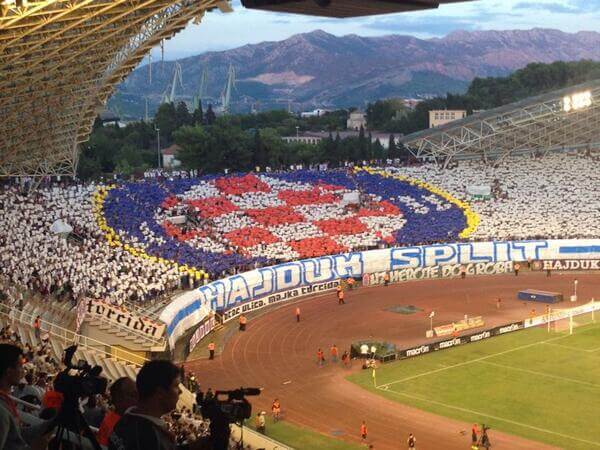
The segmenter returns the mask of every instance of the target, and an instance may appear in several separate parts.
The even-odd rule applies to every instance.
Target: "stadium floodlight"
[[[563,99],[563,109],[565,112],[569,112],[582,109],[591,106],[592,102],[592,95],[591,91],[585,91],[566,96]]]

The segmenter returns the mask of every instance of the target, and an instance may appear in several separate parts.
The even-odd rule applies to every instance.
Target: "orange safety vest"
[[[295,313],[298,317],[300,314],[300,308],[296,308]]]
[[[340,286],[339,284],[336,288],[337,292],[341,292],[342,290],[341,284]]]
[[[239,320],[240,325],[241,324],[244,324],[244,326],[247,322],[247,320],[245,316],[241,316]]]
[[[34,321],[33,327],[37,329],[39,329],[41,325],[40,319],[37,319],[37,317]]]
[[[214,351],[215,349],[215,344],[216,343],[212,342],[208,344],[208,348],[209,352],[210,350]]]
[[[367,428],[365,424],[361,424],[360,431],[361,435],[367,435]]]
[[[353,285],[355,281],[353,278],[349,278],[348,277],[347,282],[349,285]]]
[[[339,291],[338,293],[338,297],[339,299],[343,299],[344,297],[344,293],[343,291]]]
[[[336,356],[338,355],[338,351],[337,347],[332,347],[330,350],[330,352],[332,356]]]

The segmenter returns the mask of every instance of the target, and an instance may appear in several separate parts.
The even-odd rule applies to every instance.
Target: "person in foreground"
[[[25,429],[21,429],[21,422],[16,403],[10,396],[11,388],[19,384],[24,375],[23,362],[23,354],[21,348],[12,344],[0,344],[0,450],[41,450],[46,448],[50,438],[42,434],[47,428],[46,424]]]
[[[116,424],[109,438],[109,450],[209,450],[210,446],[204,439],[181,445],[176,445],[175,438],[161,417],[175,409],[181,392],[179,386],[181,379],[181,371],[176,365],[169,361],[163,360],[154,360],[144,364],[137,376],[136,383],[139,400],[137,406],[128,409],[122,417]]]

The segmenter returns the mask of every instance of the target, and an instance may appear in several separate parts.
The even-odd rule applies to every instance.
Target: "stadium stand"
[[[562,153],[537,159],[528,157],[505,159],[493,168],[480,162],[464,161],[451,170],[428,164],[404,167],[387,166],[379,172],[364,170],[293,171],[276,173],[221,176],[157,178],[111,187],[94,184],[40,189],[25,195],[14,186],[6,187],[0,195],[0,230],[0,272],[11,285],[75,302],[84,296],[121,304],[156,302],[177,289],[187,289],[207,281],[207,272],[215,277],[287,260],[393,245],[411,245],[444,241],[544,238],[581,238],[598,236],[599,226],[593,200],[600,180],[591,158]],[[467,189],[472,186],[490,186],[491,195],[488,200],[472,200]],[[69,240],[49,229],[58,218],[73,227]],[[470,226],[468,204],[479,220],[478,226]],[[352,195],[362,200],[360,205],[345,204]],[[9,289],[8,296],[14,302],[16,294]]]

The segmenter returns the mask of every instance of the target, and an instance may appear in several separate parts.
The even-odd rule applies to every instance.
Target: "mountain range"
[[[567,33],[550,29],[527,30],[454,32],[442,38],[420,39],[411,36],[395,35],[372,37],[349,35],[339,37],[320,30],[296,35],[279,42],[265,42],[217,52],[210,52],[174,61],[160,61],[135,69],[118,89],[108,104],[125,116],[142,117],[145,99],[149,99],[150,113],[156,108],[165,92],[170,92],[176,64],[180,64],[183,83],[176,86],[176,99],[190,103],[198,92],[204,70],[209,74],[203,104],[218,103],[227,80],[230,66],[235,70],[235,88],[232,93],[232,111],[248,111],[253,105],[263,109],[292,107],[295,111],[319,107],[331,108],[352,106],[363,107],[367,102],[382,98],[394,97],[415,98],[464,92],[472,78],[506,75],[533,62],[575,61],[583,59],[600,60],[600,32]],[[152,83],[148,75],[152,70]]]

